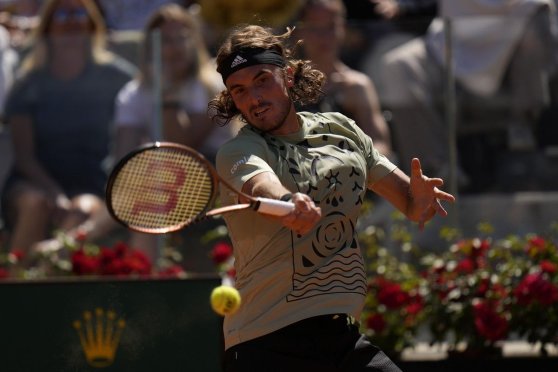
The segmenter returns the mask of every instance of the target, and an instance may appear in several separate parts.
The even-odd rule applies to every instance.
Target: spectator
[[[0,185],[2,184],[11,165],[12,159],[10,148],[9,137],[4,124],[4,105],[6,97],[12,85],[14,76],[14,71],[18,60],[18,56],[14,49],[10,46],[10,36],[6,28],[0,25]],[[0,215],[0,230],[3,230],[3,220]],[[0,234],[0,244],[2,239],[5,234]],[[1,199],[0,201],[0,209],[1,207]]]
[[[140,73],[123,87],[117,96],[115,121],[116,131],[113,151],[115,160],[119,159],[141,144],[157,140],[164,140],[183,144],[195,148],[212,161],[219,147],[233,135],[234,127],[218,127],[208,117],[206,112],[209,100],[223,88],[223,84],[205,45],[196,19],[184,8],[176,4],[165,4],[152,14],[145,27],[142,60],[140,64]],[[117,226],[105,211],[100,217],[85,222],[74,231],[86,232],[88,239],[94,240],[104,236]],[[152,235],[137,233],[132,233],[130,245],[143,250],[154,260],[157,255],[156,238]],[[162,103],[162,128],[157,128],[159,122],[155,119],[157,103],[154,88],[156,79],[161,79]],[[156,40],[155,31],[159,31],[161,46],[161,71],[155,71],[153,49]]]
[[[128,31],[133,30],[137,31],[141,30],[148,20],[151,14],[155,12],[160,7],[165,4],[172,3],[180,3],[180,1],[174,0],[95,0],[104,16],[107,26],[109,30]]]
[[[107,51],[104,46],[105,28],[102,18],[93,0],[49,0],[44,4],[38,25],[33,34],[31,48],[22,63],[20,72],[6,103],[6,119],[11,131],[14,153],[14,165],[3,188],[2,205],[6,223],[11,233],[9,248],[29,252],[36,242],[46,239],[55,228],[66,232],[102,209],[106,175],[103,163],[108,155],[115,97],[124,84],[132,78],[134,72],[130,66]]]
[[[125,86],[118,95],[116,117],[117,132],[116,143],[116,156],[120,157],[143,142],[159,139],[156,133],[161,131],[163,139],[184,144],[197,149],[212,161],[219,146],[232,136],[231,129],[222,127],[216,127],[207,116],[207,103],[223,86],[200,32],[197,21],[186,9],[176,4],[167,4],[158,9],[150,18],[146,26],[142,61],[140,65],[141,74]],[[156,78],[161,80],[163,128],[155,128],[154,121],[155,96],[153,91]],[[162,71],[155,71],[153,60],[154,31],[160,31]]]
[[[382,94],[385,90],[383,86],[384,80],[382,76],[381,60],[388,51],[410,40],[425,34],[432,20],[437,14],[438,0],[370,0],[361,2],[348,2],[354,7],[358,4],[367,10],[355,8],[352,14],[359,14],[375,20],[367,23],[365,38],[370,39],[369,35],[373,33],[374,37],[369,43],[369,47],[360,56],[359,69],[370,77],[374,82],[382,105]],[[389,113],[386,117],[390,118]]]
[[[355,120],[364,131],[373,139],[375,146],[379,151],[387,156],[391,155],[391,138],[389,130],[381,111],[376,91],[373,83],[367,75],[346,65],[339,57],[340,49],[344,39],[346,30],[346,11],[342,0],[307,0],[300,11],[297,37],[303,40],[304,56],[312,61],[316,68],[326,74],[326,83],[324,87],[324,96],[317,104],[299,108],[307,111],[318,112],[325,112],[338,111]]]
[[[4,106],[6,97],[13,83],[15,70],[17,66],[19,58],[16,51],[10,46],[10,35],[4,26],[0,26],[0,114],[3,118]]]
[[[29,0],[30,1],[19,1],[12,5],[14,6],[4,8],[0,10],[0,23],[9,33],[10,46],[19,53],[23,53],[26,40],[31,32],[38,24],[38,11],[39,5],[37,2]]]
[[[481,0],[442,0],[439,5],[440,15],[451,20],[453,26],[452,45],[455,76],[460,97],[478,97],[488,101],[504,88],[510,95],[508,126],[509,135],[508,148],[514,150],[534,147],[532,128],[535,118],[546,103],[544,78],[553,75],[556,64],[555,6],[548,0],[495,1]],[[444,176],[435,170],[448,170],[449,145],[447,128],[443,116],[444,71],[445,49],[443,20],[439,17],[432,22],[426,35],[412,40],[390,51],[382,61],[385,93],[382,103],[393,112],[392,127],[398,154],[402,165],[406,165],[412,157],[421,157],[426,172]],[[458,184],[465,186],[468,180],[466,175],[458,170]]]

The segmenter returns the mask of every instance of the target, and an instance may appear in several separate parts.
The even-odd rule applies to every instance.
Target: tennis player
[[[220,176],[249,195],[293,201],[295,210],[285,217],[267,217],[252,211],[243,211],[225,216],[234,249],[237,288],[242,296],[242,305],[238,311],[224,319],[225,358],[224,371],[401,371],[388,357],[360,332],[358,323],[367,290],[365,270],[355,228],[365,193],[370,190],[385,198],[410,219],[422,226],[437,214],[447,216],[441,201],[454,202],[454,196],[440,190],[444,180],[423,176],[419,159],[413,159],[410,178],[378,151],[372,140],[350,118],[334,112],[320,113],[296,112],[294,103],[307,104],[319,98],[324,76],[306,61],[294,59],[286,43],[292,30],[277,36],[264,27],[249,25],[235,29],[219,49],[216,66],[227,88],[209,103],[209,113],[213,120],[222,123],[239,117],[247,123],[236,137],[220,148],[216,162]],[[242,202],[236,194],[222,189],[221,199],[224,205]]]

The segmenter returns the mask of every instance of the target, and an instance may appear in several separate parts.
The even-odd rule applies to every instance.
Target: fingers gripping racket
[[[112,216],[118,221],[133,230],[148,233],[163,233],[175,231],[209,217],[240,210],[251,209],[264,214],[283,216],[291,212],[295,208],[293,203],[264,198],[253,197],[237,190],[219,177],[214,167],[198,152],[186,146],[168,142],[156,142],[142,146],[125,156],[114,168],[109,177],[106,193],[107,206]],[[247,199],[248,203],[231,205],[209,210],[215,201],[219,183]]]

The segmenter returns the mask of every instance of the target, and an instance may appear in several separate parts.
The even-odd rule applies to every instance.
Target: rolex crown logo
[[[110,365],[114,362],[115,356],[123,329],[125,328],[125,321],[122,319],[118,319],[114,311],[105,311],[101,308],[96,308],[94,314],[90,311],[83,311],[83,320],[78,320],[74,321],[73,326],[76,330],[79,336],[82,349],[84,353],[88,364],[93,367],[105,367]]]

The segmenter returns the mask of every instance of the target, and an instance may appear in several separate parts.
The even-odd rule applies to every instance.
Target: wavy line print
[[[356,282],[366,282],[366,276],[357,274],[350,276],[340,276],[338,275],[332,276],[329,276],[335,278],[324,285],[323,283],[327,278],[314,278],[303,285],[299,286],[295,286],[294,291],[303,291],[310,287],[325,287],[333,283],[337,282],[342,283],[345,285],[350,285]],[[341,277],[344,279],[355,279],[352,281],[345,281],[340,279]]]
[[[346,256],[339,254],[340,257],[335,257],[337,258],[333,259],[327,264],[322,267],[318,267],[317,270],[311,271],[311,272],[307,274],[303,274],[296,272],[295,271],[294,275],[300,275],[305,276],[310,275],[317,272],[319,273],[321,268],[322,269],[326,269],[330,266],[337,264],[341,264],[345,265],[352,264],[356,261],[358,261],[359,265],[361,265],[361,258],[357,253],[353,253],[347,256]],[[305,259],[305,256],[302,256],[303,260]]]
[[[348,277],[355,275],[358,273],[364,274],[365,272],[360,265],[355,266],[351,266],[347,271],[337,267],[332,268],[327,271],[318,272],[313,275],[303,275],[297,274],[293,275],[293,280],[298,280],[296,281],[302,282],[314,278],[327,278],[332,275],[337,274],[341,276]],[[355,272],[355,269],[359,271]]]
[[[363,284],[363,286],[353,287],[355,288],[349,288],[342,286],[336,286],[326,289],[314,289],[310,291],[306,291],[305,293],[297,294],[292,294],[288,295],[288,299],[294,300],[298,300],[315,296],[336,293],[354,293],[356,292],[364,296],[366,295],[366,288]],[[332,291],[336,289],[341,289],[341,291]]]

